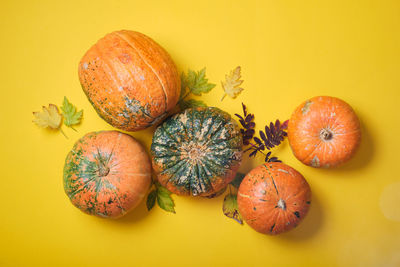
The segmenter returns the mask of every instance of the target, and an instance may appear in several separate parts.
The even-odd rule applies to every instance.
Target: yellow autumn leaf
[[[53,104],[49,104],[49,106],[47,107],[43,106],[41,112],[33,112],[33,114],[35,118],[33,121],[36,125],[42,128],[46,128],[49,127],[53,129],[60,129],[63,134],[65,135],[61,129],[60,128],[62,120],[62,116],[59,112],[57,106]]]
[[[241,68],[242,67],[238,66],[227,75],[225,75],[225,81],[221,82],[222,83],[222,87],[225,93],[224,94],[221,100],[221,101],[225,98],[226,94],[232,98],[236,98],[244,89],[239,86],[243,83],[243,80],[240,80],[241,76]]]

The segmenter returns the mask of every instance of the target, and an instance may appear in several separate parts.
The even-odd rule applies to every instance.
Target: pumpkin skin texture
[[[65,192],[75,206],[87,214],[108,218],[117,218],[122,216],[137,206],[143,199],[151,183],[151,165],[150,160],[142,145],[129,135],[116,131],[105,131],[101,132],[92,132],[87,134],[75,143],[74,147],[68,154],[65,162],[63,179]]]
[[[233,180],[240,165],[242,157],[242,139],[238,124],[233,120],[229,114],[215,107],[200,107],[187,109],[180,113],[176,114],[168,119],[156,129],[151,146],[151,153],[153,169],[157,175],[158,181],[165,187],[172,192],[179,195],[208,196],[218,192]]]
[[[100,117],[113,126],[126,131],[137,131],[158,123],[176,106],[180,93],[180,78],[176,66],[167,52],[153,40],[145,35],[135,31],[120,30],[106,35],[88,50],[79,63],[79,77],[83,90]]]
[[[238,190],[237,200],[240,213],[247,224],[257,231],[264,234],[275,235],[288,231],[297,226],[307,213],[311,202],[311,191],[307,182],[301,174],[294,169],[282,163],[275,162],[266,163],[255,168],[248,173],[242,181]]]
[[[335,167],[349,160],[355,153],[361,141],[361,132],[359,119],[349,104],[335,97],[323,96],[319,96],[310,99],[301,104],[294,112],[289,120],[288,131],[288,138],[290,146],[296,158],[306,165],[314,167],[328,168]]]

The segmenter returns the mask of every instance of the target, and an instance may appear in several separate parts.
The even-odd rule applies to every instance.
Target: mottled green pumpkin
[[[206,108],[205,107],[187,109],[171,117],[156,129],[151,146],[151,153],[153,168],[157,175],[158,181],[169,190],[179,195],[208,196],[217,192],[224,188],[228,183],[232,181],[240,165],[242,156],[242,139],[238,124],[233,120],[229,114],[217,108],[211,107]]]
[[[95,216],[111,218],[118,218],[125,214],[137,206],[143,199],[151,183],[151,166],[149,158],[143,146],[131,136],[117,131],[90,132],[77,141],[72,149],[67,156],[64,168],[64,189],[72,204],[84,212]]]

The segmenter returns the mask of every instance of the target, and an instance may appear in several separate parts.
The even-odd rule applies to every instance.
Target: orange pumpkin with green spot
[[[265,234],[274,235],[289,231],[298,225],[308,212],[311,201],[311,189],[307,182],[301,174],[291,167],[279,162],[269,162],[259,166],[250,171],[242,181],[238,190],[237,200],[240,213],[247,224],[257,231]]]
[[[294,112],[289,120],[288,131],[288,138],[291,149],[298,160],[309,166],[326,168],[335,167],[349,160],[355,153],[361,141],[361,136],[360,123],[358,118],[351,106],[342,100],[334,97],[324,96],[318,96],[310,99],[301,104]]]
[[[137,206],[143,199],[151,183],[151,167],[150,160],[143,146],[132,137],[126,134],[116,131],[90,132],[76,142],[73,148],[69,153],[65,162],[63,179],[65,192],[70,199],[72,204],[84,212],[96,216],[110,218],[117,218],[122,216]]]
[[[176,66],[167,52],[158,44],[146,35],[132,31],[122,30],[107,34],[88,50],[79,63],[79,77],[83,90],[100,117],[115,127],[127,131],[137,131],[158,123],[176,106],[180,93],[180,78]]]

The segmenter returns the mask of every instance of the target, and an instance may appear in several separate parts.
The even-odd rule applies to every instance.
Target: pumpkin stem
[[[100,163],[99,166],[98,172],[100,177],[102,177],[107,176],[110,171],[110,168],[106,166],[104,165],[106,164]]]
[[[286,205],[285,201],[281,198],[280,198],[277,204],[277,207],[283,209],[281,210],[286,210]]]
[[[320,132],[320,138],[324,141],[328,141],[332,139],[333,138],[333,134],[329,129],[325,128],[323,128]]]

